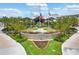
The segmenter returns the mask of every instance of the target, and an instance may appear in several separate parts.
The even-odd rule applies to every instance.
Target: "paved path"
[[[26,53],[23,47],[18,43],[10,37],[1,31],[3,28],[4,27],[0,27],[0,55],[26,55]],[[1,24],[0,23],[0,25],[1,25]]]
[[[67,40],[63,43],[62,48],[62,53],[65,55],[79,55],[79,33],[76,33],[73,35]]]
[[[73,35],[67,40],[62,44],[62,54],[67,55],[79,55],[79,31],[79,27],[75,27],[78,31],[78,32]]]

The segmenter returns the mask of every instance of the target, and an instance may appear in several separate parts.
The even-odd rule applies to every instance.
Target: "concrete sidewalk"
[[[76,33],[73,35],[67,40],[62,44],[62,54],[65,55],[79,55],[79,33]]]
[[[0,55],[26,55],[26,53],[23,47],[18,43],[10,37],[1,31],[0,32]]]

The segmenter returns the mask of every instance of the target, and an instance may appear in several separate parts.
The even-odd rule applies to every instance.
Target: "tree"
[[[52,22],[54,26],[55,29],[58,29],[62,32],[72,27],[73,27],[73,26],[78,24],[78,19],[75,17],[64,16],[62,17],[57,18],[57,21],[56,22]]]

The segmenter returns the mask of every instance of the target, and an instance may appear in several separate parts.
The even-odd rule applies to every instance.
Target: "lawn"
[[[25,49],[28,55],[61,55],[61,43],[56,41],[51,40],[53,41],[49,41],[48,45],[46,45],[48,46],[42,49],[36,47],[32,41],[27,40],[27,41],[21,43]]]
[[[18,33],[14,32],[14,33],[10,31],[11,32],[7,31],[3,31],[4,33],[8,32],[8,35],[13,38],[13,39],[19,43],[24,47],[27,54],[30,55],[61,55],[62,54],[61,51],[61,47],[63,42],[68,39],[71,35],[70,35],[66,33],[60,33],[62,34],[58,36],[52,40],[48,42],[47,46],[44,48],[39,48],[35,45],[33,41],[31,41],[26,38],[22,36]]]
[[[17,34],[15,35],[10,34],[9,36],[10,36],[24,47],[27,54],[30,55],[61,55],[62,54],[61,51],[61,45],[62,43],[58,41],[54,40],[49,41],[46,47],[44,48],[39,48],[35,45],[33,41],[28,40],[27,38],[21,37],[19,37],[21,36]]]

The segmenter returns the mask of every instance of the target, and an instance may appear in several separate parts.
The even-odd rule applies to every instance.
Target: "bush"
[[[27,38],[21,36],[20,34],[15,34],[17,35],[12,35],[11,37],[18,42],[21,43],[27,40]]]
[[[77,32],[78,30],[74,28],[70,28],[66,30],[65,33],[69,34],[73,34]]]
[[[66,39],[67,40],[71,35],[70,34],[62,33],[53,40],[58,41],[63,43]]]

